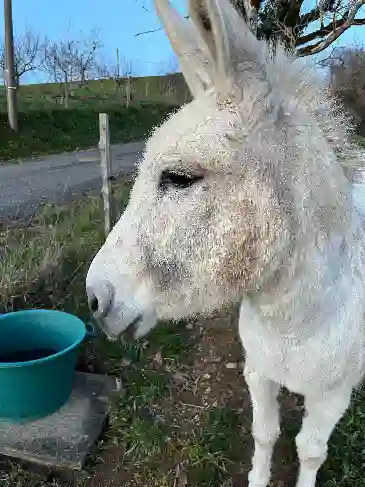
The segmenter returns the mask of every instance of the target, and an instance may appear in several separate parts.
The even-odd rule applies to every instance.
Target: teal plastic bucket
[[[23,422],[38,419],[53,413],[66,403],[72,392],[75,368],[78,356],[80,345],[88,335],[92,335],[92,330],[88,329],[80,319],[73,315],[64,312],[52,310],[25,310],[0,315],[0,421]]]

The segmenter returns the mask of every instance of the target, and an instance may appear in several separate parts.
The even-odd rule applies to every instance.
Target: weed
[[[363,473],[365,472],[365,445],[364,441],[365,435],[365,391],[363,387],[354,393],[351,405],[345,416],[341,419],[330,440],[329,445],[328,459],[320,473],[320,484],[324,487],[364,487]]]
[[[239,415],[236,412],[227,408],[222,408],[216,407],[204,413],[200,421],[200,427],[193,441],[187,442],[183,448],[183,455],[186,459],[186,463],[189,468],[188,473],[189,479],[192,479],[196,486],[202,486],[219,487],[225,479],[229,466],[240,461],[244,445],[240,433],[241,428]]]

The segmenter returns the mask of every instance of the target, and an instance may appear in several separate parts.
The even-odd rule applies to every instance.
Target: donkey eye
[[[159,186],[160,189],[165,190],[170,186],[181,189],[187,188],[191,186],[195,183],[203,178],[203,176],[199,175],[185,173],[181,173],[174,171],[166,170],[162,172],[160,179]]]

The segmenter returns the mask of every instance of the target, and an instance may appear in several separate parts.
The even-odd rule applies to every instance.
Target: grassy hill
[[[132,78],[130,83],[131,102],[128,108],[126,104],[126,79],[121,79],[119,85],[113,80],[92,80],[82,86],[78,83],[72,83],[69,89],[69,107],[66,109],[62,98],[63,86],[59,83],[36,84],[20,86],[18,94],[19,116],[19,133],[15,134],[10,130],[7,120],[5,88],[0,89],[0,162],[11,159],[24,158],[50,153],[61,152],[87,148],[96,146],[99,140],[98,113],[107,112],[110,117],[111,139],[113,143],[140,140],[148,136],[153,127],[159,124],[167,115],[191,98],[182,75],[179,73],[175,75]]]
[[[130,84],[131,100],[133,104],[144,103],[163,103],[175,105],[180,105],[191,99],[190,94],[181,73],[163,76],[139,77],[131,78]],[[126,104],[127,79],[121,77],[118,83],[113,79],[87,81],[85,85],[75,82],[69,83],[69,108],[108,107],[122,106]],[[46,83],[42,84],[20,85],[18,95],[19,111],[59,108],[63,108],[62,97],[64,90],[63,83]],[[0,111],[6,111],[6,95],[4,87],[0,91]]]

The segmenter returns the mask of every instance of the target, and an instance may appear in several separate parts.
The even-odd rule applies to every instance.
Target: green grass
[[[94,108],[79,108],[75,109],[36,110],[19,113],[19,134],[14,134],[8,126],[6,113],[0,113],[0,161],[5,161],[10,159],[25,158],[45,154],[70,151],[97,146],[99,139],[99,110]],[[176,106],[157,104],[148,104],[122,108],[104,109],[108,112],[110,121],[111,143],[122,143],[144,139],[150,134],[151,130],[174,110]]]
[[[353,137],[355,142],[360,146],[363,148],[365,148],[365,137],[360,135],[357,135]]]
[[[352,403],[347,413],[341,420],[331,438],[328,459],[320,477],[321,483],[324,487],[364,487],[365,458],[365,388],[358,390],[354,395]]]
[[[51,205],[45,207],[42,213],[26,228],[16,226],[8,228],[3,228],[0,232],[0,241],[3,255],[0,261],[0,295],[3,309],[10,307],[27,293],[31,294],[42,291],[41,287],[47,287],[47,279],[51,279],[54,273],[62,273],[67,275],[67,280],[72,281],[84,265],[83,258],[87,259],[89,246],[101,244],[103,240],[101,213],[101,203],[98,198],[90,197],[85,205],[84,201],[69,208],[57,208]],[[56,299],[56,293],[50,293],[48,297],[52,296]],[[77,257],[76,263],[70,260]],[[51,284],[57,285],[57,280]]]
[[[85,346],[81,356],[94,364],[98,372],[110,374],[122,379],[124,393],[113,404],[109,427],[95,455],[89,459],[86,469],[90,476],[81,475],[72,481],[53,480],[49,477],[31,472],[14,465],[7,473],[0,471],[0,487],[95,487],[91,479],[104,468],[106,482],[98,481],[97,487],[112,485],[159,487],[171,486],[218,487],[232,485],[232,479],[237,474],[243,483],[250,463],[242,459],[250,455],[251,437],[244,427],[250,410],[248,402],[243,413],[235,405],[221,399],[229,386],[237,396],[242,390],[242,380],[229,374],[224,367],[218,370],[222,379],[218,388],[216,381],[217,371],[209,371],[211,378],[201,385],[201,378],[206,368],[197,368],[199,348],[204,337],[187,329],[184,322],[162,324],[145,339],[134,342],[111,343],[100,334],[95,341]],[[84,286],[85,274],[91,259],[104,240],[103,229],[102,204],[99,196],[92,196],[60,209],[49,205],[30,227],[20,229],[15,226],[2,232],[2,245],[11,244],[0,261],[0,290],[2,297],[2,310],[41,306],[52,307],[72,312],[84,319],[89,319]],[[362,487],[365,468],[365,393],[361,389],[354,397],[351,407],[338,426],[330,442],[329,457],[319,476],[319,487]],[[116,182],[114,192],[120,211],[126,206],[131,184]],[[107,458],[113,451],[119,468],[132,477],[133,481],[113,480],[115,465]],[[217,404],[202,405],[207,386],[213,388]],[[293,424],[287,419],[285,434],[291,439],[299,424],[293,418]],[[287,441],[284,466],[293,462],[292,442]],[[215,340],[224,355],[223,333],[221,329]],[[192,405],[185,404],[180,395],[185,389],[189,392]],[[188,377],[186,386],[181,386],[176,377],[180,374]],[[293,478],[287,484],[293,485]]]
[[[200,423],[201,425],[197,432],[193,441],[190,440],[187,445],[183,447],[182,452],[186,458],[189,469],[190,476],[196,486],[216,487],[221,485],[227,477],[227,470],[230,465],[240,462],[245,445],[243,440],[239,433],[241,426],[241,418],[236,412],[227,408],[221,408],[217,407],[203,413]]]

